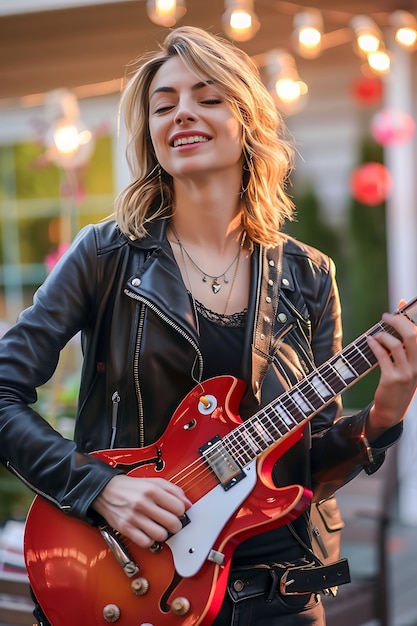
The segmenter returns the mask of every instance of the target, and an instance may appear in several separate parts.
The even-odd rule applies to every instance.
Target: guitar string
[[[271,404],[266,407],[252,418],[229,433],[217,444],[211,450],[212,455],[217,451],[221,454],[225,442],[231,444],[230,450],[235,450],[238,457],[242,457],[242,453],[249,455],[250,458],[254,458],[255,451],[249,444],[245,444],[243,439],[238,439],[240,432],[244,428],[247,432],[249,426],[254,429],[250,435],[255,443],[260,440],[261,444],[259,447],[262,451],[268,443],[255,427],[255,417],[257,422],[262,424],[262,413],[279,435],[284,436],[286,432],[282,433],[270,414],[274,417],[278,417],[278,423],[280,422],[288,432],[291,430],[289,426],[280,416],[276,407]],[[370,334],[374,334],[380,329],[396,334],[390,327],[381,322],[367,333],[360,337],[355,343],[351,344],[344,350],[312,373],[317,373],[327,366],[332,367],[332,361],[344,355],[353,350],[355,351],[360,350],[359,355],[353,357],[353,363],[363,363],[364,359],[372,366],[367,357],[373,354],[366,341],[366,336]],[[302,390],[303,387],[308,387],[305,396],[312,400],[311,390],[317,398],[317,394],[324,401],[325,400],[308,379],[303,379],[301,383],[287,393],[285,399],[279,399],[275,404],[280,404],[286,408],[285,401],[289,401],[304,418],[309,416],[295,402],[291,395],[294,389]],[[208,468],[205,458],[197,459],[186,468],[183,468],[182,472],[188,472],[180,479],[181,472],[177,473],[177,478],[185,481],[191,477],[193,481],[193,486],[195,483],[195,470],[201,470],[200,475],[206,474]],[[332,393],[336,393],[334,386],[330,381],[331,379],[341,381],[345,387],[348,384],[337,372],[327,377],[323,374],[323,378],[331,388]],[[361,375],[361,373],[350,360],[349,363],[355,371],[355,377]],[[293,418],[290,414],[295,425],[299,425],[302,423]],[[270,434],[270,429],[264,424],[267,434]],[[190,471],[193,465],[197,465],[194,469],[194,474]],[[311,403],[313,410],[311,413],[318,409]],[[364,349],[358,345],[361,341]],[[241,451],[238,451],[238,446]]]

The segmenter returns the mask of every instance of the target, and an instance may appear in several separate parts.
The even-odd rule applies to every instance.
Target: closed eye
[[[222,100],[212,98],[214,99],[208,99],[201,101],[202,104],[206,104],[211,105],[221,104],[222,102]]]
[[[160,114],[166,112],[170,110],[175,106],[173,105],[167,105],[158,108],[154,110],[154,114]]]

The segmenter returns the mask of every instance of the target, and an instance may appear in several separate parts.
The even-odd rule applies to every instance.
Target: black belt
[[[298,567],[288,568],[281,577],[280,584],[280,592],[284,595],[292,595],[322,590],[327,591],[346,583],[350,582],[350,574],[347,559],[343,559],[329,565],[309,567]]]
[[[271,565],[261,564],[246,568],[238,567],[231,570],[228,587],[230,596],[236,602],[246,597],[267,594],[267,600],[272,600],[273,595],[279,591],[283,596],[316,593],[321,591],[335,595],[335,587],[350,582],[350,574],[347,560],[343,559],[330,565],[318,566],[314,563],[304,564],[300,566],[291,566],[291,564],[275,564]]]

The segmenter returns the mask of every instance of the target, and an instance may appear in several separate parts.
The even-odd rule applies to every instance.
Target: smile
[[[185,137],[179,138],[174,140],[173,145],[173,147],[176,147],[182,145],[206,142],[208,141],[208,138],[203,136],[196,135],[194,136]]]

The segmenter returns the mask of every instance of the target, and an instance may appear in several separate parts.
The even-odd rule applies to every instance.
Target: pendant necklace
[[[246,231],[243,231],[241,241],[238,252],[230,264],[224,272],[216,275],[212,275],[202,270],[194,260],[183,245],[178,236],[172,224],[170,224],[171,229],[176,239],[181,251],[186,255],[189,260],[200,273],[202,276],[202,282],[206,283],[208,279],[211,279],[211,288],[214,294],[218,294],[221,289],[222,285],[219,281],[219,279],[223,279],[224,285],[229,283],[228,273],[233,266],[238,261],[246,236]]]

